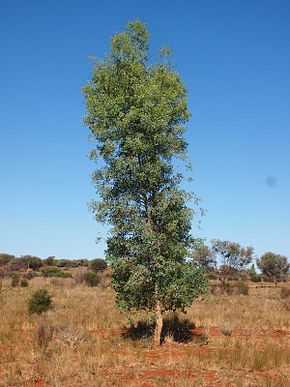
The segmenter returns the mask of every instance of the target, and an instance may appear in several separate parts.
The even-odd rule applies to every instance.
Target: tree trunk
[[[161,337],[163,325],[163,319],[161,303],[158,301],[157,300],[156,309],[156,313],[157,317],[155,331],[154,344],[158,346],[161,345]]]

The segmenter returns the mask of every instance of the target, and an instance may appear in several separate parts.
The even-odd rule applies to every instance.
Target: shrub
[[[11,286],[13,287],[17,287],[19,284],[20,278],[18,274],[13,274],[11,280]]]
[[[243,281],[238,281],[235,286],[235,290],[236,294],[243,295],[248,295],[249,293],[249,286],[247,282]]]
[[[40,289],[36,291],[35,291],[29,299],[28,302],[28,313],[30,314],[37,313],[35,314],[40,314],[49,310],[53,308],[52,301],[52,297],[49,293],[47,289]]]
[[[108,266],[106,261],[102,259],[97,258],[89,262],[89,266],[90,270],[94,271],[95,272],[102,271],[106,269],[107,267]]]
[[[55,277],[66,278],[70,278],[72,277],[71,273],[61,271],[58,267],[45,267],[42,269],[42,273],[44,277]]]
[[[29,284],[27,279],[26,278],[22,278],[20,282],[20,286],[23,287],[28,287]]]
[[[89,271],[84,274],[84,278],[87,285],[93,287],[98,285],[99,283],[99,279],[96,274],[96,273]]]
[[[250,276],[250,280],[253,282],[258,283],[256,282],[261,282],[262,280],[261,276],[259,274],[255,273],[251,273]]]

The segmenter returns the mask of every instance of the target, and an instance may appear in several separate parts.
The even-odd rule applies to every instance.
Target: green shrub
[[[84,274],[85,283],[89,286],[93,287],[98,285],[99,284],[99,280],[98,276],[93,272],[89,271],[85,273]]]
[[[20,282],[20,286],[23,287],[28,287],[29,284],[27,279],[26,278],[22,278]]]
[[[71,273],[61,271],[61,269],[57,267],[45,267],[40,271],[42,271],[42,275],[45,277],[55,277],[66,278],[70,278],[72,277]]]
[[[37,313],[35,314],[40,314],[49,310],[53,308],[52,301],[52,297],[49,293],[47,289],[40,289],[36,291],[35,291],[29,299],[28,302],[28,313],[30,314]]]
[[[12,275],[11,282],[11,286],[13,287],[17,287],[19,284],[20,279],[19,275],[15,273],[15,274]]]
[[[247,282],[243,281],[238,281],[235,285],[235,290],[236,294],[243,295],[248,295],[249,293],[249,286]]]

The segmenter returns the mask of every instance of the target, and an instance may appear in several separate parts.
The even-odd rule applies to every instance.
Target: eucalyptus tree
[[[92,175],[99,199],[91,202],[91,207],[97,221],[110,224],[111,230],[107,242],[106,258],[111,266],[113,283],[118,306],[132,311],[142,309],[154,311],[156,315],[155,343],[160,344],[164,312],[179,309],[183,311],[207,286],[202,272],[186,260],[187,252],[193,242],[191,234],[191,222],[194,212],[186,205],[190,195],[179,187],[184,177],[174,169],[174,160],[184,158],[187,146],[184,136],[185,129],[184,125],[189,119],[190,115],[187,104],[187,91],[180,76],[167,61],[168,48],[162,50],[163,57],[157,63],[149,64],[149,36],[147,28],[142,22],[137,20],[127,24],[125,31],[112,36],[110,53],[104,59],[97,62],[93,68],[91,80],[82,88],[85,97],[87,114],[84,121],[91,131],[91,140],[94,144],[90,157],[97,162],[97,169]]]
[[[271,281],[279,282],[280,281],[287,280],[290,265],[286,256],[284,256],[270,252],[267,252],[261,256],[260,259],[257,259],[257,264],[258,268],[262,271],[263,276],[266,280]]]
[[[245,248],[241,247],[238,243],[234,242],[219,240],[212,240],[212,251],[218,256],[220,263],[220,267],[221,279],[224,285],[226,281],[231,275],[231,273],[239,270],[244,269],[250,264],[253,258],[254,254],[254,249],[250,246]]]

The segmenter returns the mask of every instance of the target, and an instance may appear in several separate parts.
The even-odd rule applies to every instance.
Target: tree
[[[193,211],[185,205],[190,196],[179,187],[183,177],[181,173],[176,173],[173,166],[173,160],[180,159],[185,156],[187,144],[184,138],[184,126],[190,116],[187,106],[187,92],[179,75],[168,63],[167,58],[169,49],[162,50],[163,62],[155,64],[148,65],[149,43],[149,35],[145,25],[139,21],[128,22],[126,30],[113,36],[111,43],[111,52],[104,60],[100,60],[94,67],[91,81],[82,89],[86,100],[87,115],[84,121],[91,131],[91,141],[96,144],[90,155],[93,160],[102,159],[93,175],[93,180],[100,200],[91,202],[91,208],[95,215],[97,221],[111,224],[112,228],[107,241],[106,257],[112,269],[112,282],[117,295],[116,299],[118,306],[130,310],[145,309],[155,311],[157,319],[155,334],[155,343],[160,345],[164,312],[178,309],[183,310],[207,287],[202,271],[186,261],[187,249],[192,246],[193,239],[190,233]]]
[[[254,249],[251,247],[242,248],[238,243],[226,241],[218,240],[212,240],[212,249],[215,254],[217,254],[220,260],[220,267],[221,279],[224,285],[226,281],[232,275],[239,270],[246,268],[246,266],[250,264],[253,258]]]
[[[278,282],[286,279],[289,269],[290,265],[288,263],[287,257],[277,254],[271,252],[267,252],[261,256],[260,259],[257,259],[257,267],[261,270],[263,275],[266,280]]]
[[[208,271],[213,270],[215,270],[217,264],[215,255],[212,250],[208,246],[203,243],[197,243],[191,253],[190,257],[195,265],[196,264],[199,267],[204,269]]]

